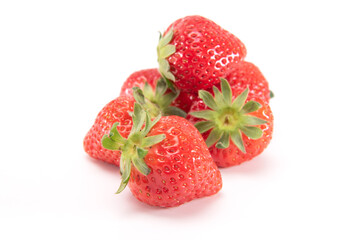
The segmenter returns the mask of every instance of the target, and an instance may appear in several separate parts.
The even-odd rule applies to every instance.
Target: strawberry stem
[[[167,84],[172,91],[175,91],[175,86],[174,88],[173,82],[175,81],[175,77],[170,71],[170,65],[167,59],[170,56],[176,52],[176,46],[171,44],[168,44],[171,42],[174,32],[172,27],[165,35],[163,38],[162,34],[160,34],[159,45],[158,43],[157,50],[159,69],[160,73],[167,83]]]

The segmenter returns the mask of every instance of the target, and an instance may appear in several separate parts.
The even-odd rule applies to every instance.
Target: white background
[[[340,52],[339,9],[335,1],[154,1],[77,1],[73,0],[45,1],[4,1],[0,2],[0,183],[0,239],[115,239],[119,238],[162,239],[265,239],[340,239],[340,213],[339,101],[339,57]],[[263,154],[248,163],[235,167],[221,170],[224,182],[223,189],[215,196],[193,201],[176,208],[162,209],[151,207],[137,201],[127,188],[121,195],[113,195],[121,180],[117,167],[93,160],[84,153],[82,141],[100,109],[119,94],[121,84],[133,72],[141,69],[157,67],[156,52],[159,31],[163,31],[176,19],[196,13],[211,19],[240,38],[248,48],[247,60],[253,62],[262,70],[276,96],[271,102],[275,118],[275,130],[272,142]]]

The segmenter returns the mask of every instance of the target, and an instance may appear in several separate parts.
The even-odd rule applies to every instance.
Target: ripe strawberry
[[[256,98],[261,98],[268,103],[270,99],[270,92],[267,80],[265,78],[257,66],[252,63],[244,61],[239,62],[230,63],[227,71],[225,77],[228,81],[231,87],[233,93],[240,93],[248,87],[249,89],[249,93],[248,97],[256,95]]]
[[[120,166],[122,175],[122,181],[117,193],[121,192],[128,185],[134,196],[141,201],[150,205],[164,207],[172,207],[177,206],[194,199],[212,195],[218,192],[222,186],[222,181],[220,173],[212,159],[210,154],[202,137],[195,127],[183,118],[176,116],[157,117],[152,122],[149,114],[145,112],[139,104],[135,102],[134,112],[132,116],[133,120],[133,127],[127,139],[122,137],[117,129],[119,123],[114,124],[109,135],[105,135],[102,140],[102,143],[105,148],[113,150],[118,150],[122,152],[121,162]]]
[[[202,134],[213,158],[218,167],[228,167],[240,164],[257,156],[267,147],[272,137],[273,125],[273,115],[267,102],[260,97],[256,98],[256,94],[248,98],[248,88],[238,95],[233,95],[229,84],[225,79],[221,79],[221,92],[217,87],[213,87],[214,96],[205,90],[200,90],[199,95],[203,101],[197,101],[192,105],[190,114],[187,117],[190,122],[194,124]]]
[[[135,100],[141,104],[149,112],[152,117],[162,114],[163,116],[170,115],[178,115],[183,117],[187,116],[185,112],[175,106],[169,106],[179,94],[170,91],[166,92],[168,88],[164,80],[155,82],[161,76],[155,73],[156,70],[147,70],[135,73],[125,83],[122,89],[122,95],[105,106],[98,115],[94,124],[84,139],[84,150],[92,157],[119,166],[120,153],[117,151],[108,151],[101,146],[101,137],[111,129],[114,122],[122,123],[118,128],[125,138],[128,135],[131,128],[131,118],[129,114],[132,111]],[[145,79],[155,80],[152,83],[155,89],[155,92],[145,81]],[[136,85],[144,86],[146,98],[138,87],[132,87]],[[128,81],[132,79],[137,81]],[[181,98],[176,102],[179,103]]]
[[[84,150],[92,157],[99,160],[105,161],[105,162],[119,166],[120,152],[118,151],[111,151],[106,149],[102,147],[101,140],[104,135],[111,129],[113,123],[117,122],[121,123],[119,127],[116,127],[122,136],[127,137],[130,132],[132,125],[132,119],[128,112],[133,112],[134,99],[128,96],[121,96],[110,102],[99,112],[93,125],[86,135],[83,142]]]
[[[157,49],[159,66],[159,70],[163,77],[174,82],[174,83],[180,90],[196,92],[201,89],[208,89],[219,82],[220,77],[224,76],[228,68],[229,63],[243,60],[246,55],[246,49],[244,45],[239,39],[210,20],[200,16],[189,16],[177,20],[172,24],[168,28],[160,39]]]
[[[161,76],[157,68],[152,69],[147,69],[138,71],[131,74],[123,84],[121,90],[120,95],[128,95],[132,96],[133,92],[132,87],[139,87],[143,90],[145,83],[148,83],[151,87],[153,91],[155,91],[158,80],[160,80]],[[187,113],[190,109],[192,102],[198,98],[198,95],[194,93],[189,93],[181,91],[178,96],[171,104],[171,105],[181,109]],[[151,98],[154,93],[152,92],[151,96],[145,96]],[[170,89],[166,92],[169,93]]]

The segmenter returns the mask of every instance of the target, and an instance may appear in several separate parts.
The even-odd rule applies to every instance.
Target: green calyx
[[[221,92],[215,85],[213,88],[214,96],[210,93],[204,90],[199,90],[199,96],[211,110],[206,110],[194,112],[190,112],[191,115],[195,117],[204,119],[205,121],[196,122],[195,127],[202,133],[211,130],[211,131],[206,141],[207,146],[210,147],[215,144],[216,148],[221,148],[223,149],[229,147],[230,140],[244,153],[245,149],[242,138],[242,133],[252,139],[257,139],[261,137],[263,133],[259,127],[254,127],[266,123],[266,121],[264,120],[248,114],[258,110],[262,106],[257,101],[251,101],[245,102],[247,98],[249,90],[248,88],[244,91],[232,101],[232,92],[229,84],[226,79],[221,79]]]
[[[168,91],[168,86],[164,78],[160,78],[157,82],[155,90],[153,90],[151,86],[146,82],[142,91],[139,87],[133,87],[133,95],[137,103],[139,103],[143,108],[143,109],[151,115],[151,117],[155,117],[159,115],[165,116],[176,115],[185,118],[187,114],[179,108],[170,105],[177,98],[179,94],[179,90],[172,91]]]
[[[174,86],[173,86],[172,82],[175,81],[175,77],[170,71],[170,65],[167,59],[169,57],[176,52],[176,46],[168,43],[172,42],[171,41],[173,37],[173,29],[171,28],[164,37],[160,33],[159,43],[157,47],[157,51],[159,67],[159,70],[162,76],[167,82],[171,90],[174,90]]]
[[[133,125],[130,133],[128,138],[123,138],[120,134],[117,129],[118,123],[114,123],[111,129],[109,135],[105,134],[102,139],[102,144],[105,149],[113,150],[117,150],[121,151],[120,167],[120,171],[122,175],[122,180],[119,188],[116,193],[120,193],[124,190],[128,183],[130,176],[132,164],[134,165],[134,167],[144,175],[148,175],[150,172],[150,168],[144,163],[144,158],[147,154],[150,147],[160,142],[165,139],[165,135],[163,134],[151,136],[147,137],[147,135],[154,125],[158,122],[162,115],[159,115],[151,121],[150,115],[145,111],[143,109],[139,103],[135,103],[134,108],[132,115]]]

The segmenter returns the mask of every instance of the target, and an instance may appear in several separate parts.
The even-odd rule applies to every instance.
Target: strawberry
[[[194,199],[212,195],[218,192],[222,186],[221,174],[212,159],[208,149],[202,137],[195,127],[184,118],[175,116],[156,117],[152,122],[149,114],[143,110],[140,104],[135,103],[133,115],[132,113],[133,125],[132,130],[127,138],[122,137],[118,131],[119,123],[115,123],[110,131],[109,135],[104,135],[102,142],[104,148],[116,151],[121,151],[120,169],[122,174],[122,181],[117,193],[120,193],[128,185],[133,195],[139,200],[150,205],[164,207],[171,207],[178,206]]]
[[[233,95],[229,84],[225,79],[221,79],[221,92],[215,85],[213,88],[214,97],[209,91],[200,90],[199,95],[202,100],[194,102],[188,116],[188,120],[195,125],[202,134],[204,139],[215,162],[219,167],[228,167],[240,164],[253,158],[261,153],[268,145],[272,137],[273,125],[273,115],[268,104],[263,98],[256,95],[248,96],[249,87],[239,94],[237,93]]]
[[[240,93],[248,87],[249,89],[248,97],[256,95],[256,98],[262,98],[265,102],[269,102],[271,93],[270,92],[267,80],[265,78],[257,66],[252,63],[244,61],[239,62],[230,63],[226,72],[225,77],[228,81],[231,87],[233,93]]]
[[[147,69],[138,71],[131,74],[123,84],[121,90],[120,95],[128,95],[132,96],[133,92],[132,87],[139,87],[143,90],[145,83],[148,83],[151,87],[154,92],[158,81],[161,77],[158,69],[154,68],[152,69]],[[198,98],[198,95],[193,93],[189,93],[181,91],[178,96],[171,104],[171,105],[181,109],[187,113],[190,109],[192,102]],[[170,89],[166,92],[169,93]],[[155,95],[152,92],[151,95]],[[150,98],[153,96],[147,96]]]
[[[174,83],[180,90],[187,91],[196,92],[201,89],[208,89],[219,82],[220,78],[224,76],[230,63],[234,62],[238,62],[244,59],[246,55],[246,49],[244,45],[238,38],[210,20],[200,16],[188,16],[177,20],[171,24],[160,39],[157,49],[159,66],[159,70],[163,77],[174,82]]]
[[[118,151],[111,151],[103,148],[101,142],[103,135],[107,133],[115,122],[119,122],[120,126],[117,128],[122,136],[127,137],[130,132],[132,125],[132,119],[128,112],[133,112],[134,99],[128,96],[121,96],[108,103],[98,114],[93,125],[86,135],[83,142],[84,149],[87,154],[96,159],[104,161],[108,163],[113,164],[119,166],[120,152]]]
[[[114,122],[120,122],[118,129],[125,138],[128,135],[131,128],[131,118],[128,112],[132,112],[135,99],[154,117],[160,114],[164,116],[169,115],[177,115],[185,117],[187,113],[175,106],[168,106],[178,97],[178,92],[174,93],[170,91],[167,92],[167,86],[164,80],[156,81],[161,75],[155,73],[156,69],[152,71],[148,70],[134,74],[124,83],[121,96],[107,104],[100,112],[97,117],[94,124],[85,137],[83,143],[85,151],[92,157],[119,166],[120,153],[117,151],[108,151],[101,146],[101,137],[111,129]],[[145,94],[148,97],[144,97],[143,92],[138,88],[134,89],[133,85],[144,86]],[[152,83],[155,89],[153,90],[147,82],[144,82],[146,78],[154,81]],[[136,80],[134,81],[129,81],[129,79]]]

